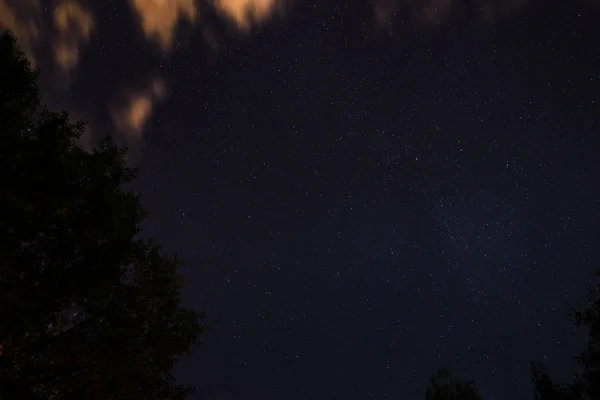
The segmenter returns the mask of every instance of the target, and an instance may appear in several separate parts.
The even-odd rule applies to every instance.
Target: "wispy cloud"
[[[176,29],[182,20],[186,20],[190,23],[193,23],[197,20],[198,14],[197,6],[195,0],[128,0],[131,6],[137,15],[140,27],[147,39],[157,42],[163,51],[167,51],[171,49],[174,40]]]
[[[248,30],[254,23],[262,23],[268,20],[274,14],[283,10],[286,3],[280,0],[212,0],[215,7],[227,20],[235,25],[239,30]]]
[[[251,34],[254,29],[268,23],[274,18],[288,11],[296,0],[117,0],[127,2],[133,13],[134,20],[130,23],[136,24],[146,40],[156,43],[160,52],[166,55],[175,46],[177,38],[177,30],[182,23],[194,26],[196,34],[202,35],[208,43],[217,44],[221,36],[220,25],[211,20],[216,13],[234,29],[245,34]],[[94,0],[0,0],[0,28],[11,29],[17,37],[21,46],[29,58],[35,63],[35,51],[43,44],[51,44],[56,65],[68,76],[79,66],[83,47],[87,44],[97,28],[93,10],[99,3]],[[375,21],[378,25],[391,29],[395,18],[409,17],[422,26],[432,26],[459,15],[466,5],[475,8],[482,22],[489,22],[501,16],[506,16],[537,0],[372,0]],[[129,139],[141,138],[145,127],[157,104],[165,100],[166,86],[162,79],[153,79],[144,90],[126,91],[122,101],[108,106],[115,129]],[[600,0],[585,0],[592,4],[600,4]],[[122,88],[116,87],[117,93],[123,93]],[[44,23],[42,16],[48,16]]]
[[[373,0],[373,6],[375,19],[378,24],[389,26],[397,14],[408,13],[413,20],[422,25],[429,26],[438,24],[454,16],[456,12],[462,8],[466,2],[465,0]],[[531,0],[476,0],[470,4],[474,4],[482,22],[490,22],[499,17],[508,15],[513,11],[521,8],[529,4]]]
[[[374,17],[377,24],[384,27],[389,28],[396,13],[397,5],[397,0],[377,0],[373,2]]]
[[[145,90],[131,92],[126,95],[126,99],[123,106],[119,107],[113,107],[111,114],[114,126],[119,132],[123,134],[130,140],[140,139],[147,122],[151,116],[157,103],[165,99],[166,93],[166,84],[162,79],[154,78]]]
[[[36,62],[34,50],[40,38],[40,30],[41,9],[39,0],[0,0],[0,28],[11,30],[17,38],[21,47],[34,66]]]
[[[291,0],[160,0],[128,0],[137,17],[139,25],[146,39],[157,43],[163,52],[168,52],[173,47],[178,27],[181,22],[186,22],[192,25],[206,23],[201,14],[199,4],[213,8],[228,22],[240,31],[249,31],[252,26],[266,22],[274,15],[284,10],[289,4]],[[207,30],[206,26],[202,26],[203,33]]]
[[[79,64],[80,48],[83,44],[88,42],[91,34],[95,28],[94,16],[91,12],[73,0],[61,1],[54,9],[53,14],[54,25],[59,34],[54,42],[54,54],[57,64],[62,68],[64,72],[69,73]]]
[[[18,40],[21,47],[31,62],[35,65],[36,59],[36,49],[41,43],[42,39],[52,43],[55,61],[64,72],[71,73],[79,63],[81,47],[89,41],[90,36],[94,29],[94,17],[91,11],[82,6],[77,0],[42,1],[38,0],[0,0],[0,28],[12,30]],[[44,24],[42,17],[42,4],[51,10],[52,16],[51,25]]]

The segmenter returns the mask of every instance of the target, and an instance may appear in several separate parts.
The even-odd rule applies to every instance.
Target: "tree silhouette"
[[[452,376],[450,369],[440,369],[431,376],[430,384],[426,391],[426,400],[480,400],[481,398],[475,386],[474,382],[469,382],[458,380]]]
[[[75,145],[86,127],[83,122],[72,123],[67,113],[54,113],[41,106],[36,82],[37,72],[33,70],[10,32],[0,35],[0,199],[0,399],[183,399],[191,390],[175,382],[170,372],[177,360],[199,342],[203,327],[200,323],[202,315],[182,305],[180,291],[184,283],[178,271],[180,260],[163,254],[157,243],[139,238],[140,224],[146,216],[137,193],[123,187],[135,178],[137,172],[127,166],[124,152],[111,138],[104,139],[95,150],[88,152]]]
[[[577,381],[573,384],[569,385],[560,385],[555,383],[545,371],[542,365],[536,362],[532,363],[531,371],[532,379],[534,386],[534,400],[568,400],[583,399],[582,394],[580,389],[580,385]]]
[[[587,347],[575,358],[581,368],[581,372],[576,375],[573,383],[565,384],[556,384],[545,371],[543,365],[539,363],[532,363],[531,376],[534,387],[534,400],[600,400],[600,284],[597,289],[591,292],[589,304],[584,308],[572,311],[576,326],[585,328],[589,330],[589,337]],[[452,376],[449,370],[442,369],[432,375],[431,382],[426,393],[426,400],[467,399],[481,399],[472,382],[457,381]],[[595,275],[600,276],[600,271]]]
[[[590,294],[589,304],[584,308],[572,311],[576,326],[589,329],[589,337],[587,346],[575,359],[581,368],[581,372],[576,377],[572,384],[555,384],[549,375],[545,373],[542,364],[532,363],[532,378],[534,383],[536,400],[600,400],[600,290],[592,290]],[[600,271],[595,275],[600,276]]]
[[[575,319],[576,326],[589,329],[589,337],[587,347],[576,359],[583,371],[580,375],[580,381],[579,385],[586,399],[595,400],[600,399],[600,283],[596,289],[590,292],[590,302],[586,308],[579,310],[574,310],[572,314]],[[600,278],[600,271],[595,274]]]

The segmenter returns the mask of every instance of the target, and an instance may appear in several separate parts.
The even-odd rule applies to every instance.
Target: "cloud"
[[[271,17],[274,13],[283,9],[284,3],[280,0],[212,0],[214,6],[227,20],[235,24],[238,29],[243,30],[248,30],[253,23],[262,23]]]
[[[75,0],[65,0],[53,3],[45,0],[43,4],[51,9],[52,15],[52,22],[57,33],[53,35],[50,29],[42,23],[42,0],[0,0],[0,28],[12,30],[18,40],[21,47],[30,61],[35,65],[35,51],[42,39],[53,38],[53,50],[56,63],[66,72],[70,72],[77,66],[79,59],[79,47],[88,41],[90,36],[94,29],[94,16]]]
[[[154,109],[156,104],[164,99],[166,95],[166,87],[165,82],[161,79],[154,79],[146,90],[130,93],[127,97],[126,103],[123,107],[113,108],[111,114],[114,125],[119,132],[125,135],[130,139],[137,139],[141,138],[144,128]]]
[[[58,32],[58,36],[54,42],[54,56],[57,63],[65,72],[70,73],[77,65],[79,61],[79,49],[81,45],[88,42],[91,34],[95,28],[94,17],[92,13],[73,0],[67,0],[59,3],[53,10],[53,19],[55,27]]]
[[[480,12],[481,17],[484,22],[491,22],[496,18],[500,16],[506,16],[514,11],[519,9],[527,5],[532,1],[529,0],[479,0]]]
[[[454,11],[460,9],[464,4],[466,0],[374,0],[373,4],[374,16],[377,24],[389,26],[398,10],[408,10],[410,15],[416,22],[426,26],[436,25],[453,16]],[[482,22],[491,22],[499,16],[504,16],[512,12],[529,4],[531,0],[475,0],[475,4]]]
[[[373,2],[374,15],[377,25],[389,27],[394,16],[396,12],[397,6],[396,0],[379,0]]]
[[[282,11],[293,0],[127,0],[137,16],[139,25],[146,38],[157,43],[163,52],[168,52],[173,46],[175,40],[177,27],[181,21],[186,21],[193,25],[200,21],[202,17],[198,8],[199,3],[212,7],[228,22],[241,31],[249,31],[253,24],[259,24],[267,21],[275,14]]]
[[[198,12],[195,0],[129,0],[130,6],[136,11],[141,29],[147,38],[157,42],[163,51],[167,51],[171,49],[174,40],[176,28],[181,20],[188,20],[191,24],[197,20]]]
[[[413,15],[427,25],[435,25],[450,16],[453,8],[459,2],[454,0],[432,0],[426,1],[412,0],[410,5]]]
[[[0,28],[11,30],[17,38],[22,49],[34,67],[36,62],[34,54],[34,49],[40,39],[40,15],[41,9],[39,0],[0,0]]]

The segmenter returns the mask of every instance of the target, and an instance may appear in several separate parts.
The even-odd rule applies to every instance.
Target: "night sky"
[[[88,0],[0,0],[0,27],[14,29],[21,44],[42,71],[40,82],[44,100],[51,108],[63,108],[91,123],[81,146],[90,146],[109,131],[130,148],[130,160],[142,169],[136,185],[150,213],[143,229],[185,260],[184,274],[194,281],[184,292],[185,303],[206,311],[206,342],[176,368],[176,377],[198,389],[191,399],[232,400],[422,399],[431,372],[448,365],[458,377],[476,380],[486,400],[533,399],[528,366],[532,360],[543,361],[558,380],[570,381],[577,368],[572,358],[584,343],[585,336],[574,328],[568,309],[585,300],[600,259],[600,3],[592,1],[478,0],[281,1],[271,0]]]

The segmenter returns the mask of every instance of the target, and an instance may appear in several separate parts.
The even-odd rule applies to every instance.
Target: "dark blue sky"
[[[206,311],[206,343],[181,362],[175,373],[183,382],[199,387],[192,399],[324,399],[422,399],[429,375],[440,366],[450,366],[457,376],[477,381],[486,400],[533,399],[528,369],[532,360],[543,361],[559,380],[568,380],[577,371],[571,358],[583,344],[583,334],[574,330],[568,309],[585,299],[600,257],[600,136],[600,8],[591,2],[499,1],[377,2],[378,10],[387,12],[387,25],[377,25],[373,6],[369,1],[325,2],[298,0],[278,16],[244,32],[210,8],[200,6],[193,24],[183,21],[168,51],[145,38],[134,10],[121,1],[79,3],[93,15],[94,27],[85,41],[85,30],[64,33],[65,42],[77,44],[79,61],[67,81],[51,58],[60,29],[33,42],[46,101],[91,121],[90,142],[112,131],[132,147],[132,160],[142,168],[137,185],[150,212],[144,231],[184,258],[186,275],[194,281],[184,293],[185,302]],[[139,100],[153,108],[139,130],[127,115],[127,106]],[[496,12],[511,4],[510,12],[487,19],[481,16],[485,5],[495,5]],[[52,6],[36,17],[50,30]]]

